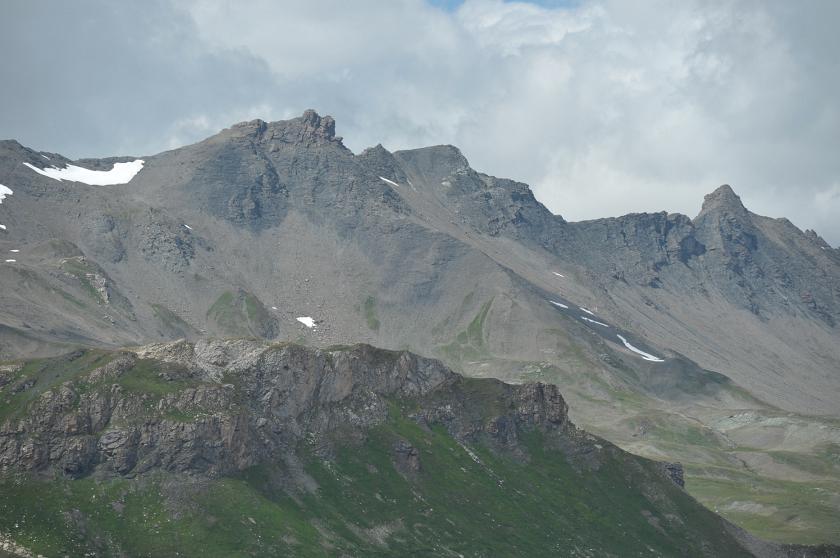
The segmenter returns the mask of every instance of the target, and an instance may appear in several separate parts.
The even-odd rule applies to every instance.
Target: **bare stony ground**
[[[356,156],[343,146],[331,118],[308,112],[292,121],[241,123],[197,144],[151,156],[128,185],[94,186],[44,177],[23,164],[60,167],[70,162],[56,154],[43,154],[10,141],[0,142],[0,183],[14,191],[0,205],[0,286],[0,359],[63,354],[79,346],[111,348],[184,338],[247,337],[292,341],[315,346],[360,342],[437,357],[460,373],[515,382],[538,380],[559,384],[578,424],[640,455],[685,463],[688,490],[709,506],[760,535],[790,542],[840,542],[836,519],[840,514],[840,426],[840,251],[786,221],[749,213],[728,185],[708,195],[698,217],[653,212],[571,224],[538,204],[525,184],[477,173],[454,146],[440,146],[390,153],[378,145]],[[124,158],[75,161],[86,168],[105,170]],[[296,318],[313,319],[312,329]]]

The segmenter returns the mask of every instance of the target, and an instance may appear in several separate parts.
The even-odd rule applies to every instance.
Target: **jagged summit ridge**
[[[0,417],[0,470],[58,471],[77,478],[97,470],[104,475],[133,475],[159,470],[211,477],[242,471],[261,462],[288,459],[304,436],[326,439],[338,431],[357,433],[386,421],[389,397],[431,401],[414,412],[418,424],[444,424],[456,438],[466,443],[484,439],[501,447],[517,442],[517,433],[537,429],[563,437],[578,434],[568,419],[568,407],[556,386],[539,383],[510,385],[491,379],[480,380],[482,386],[506,402],[496,416],[479,401],[465,403],[464,392],[469,392],[475,382],[460,377],[435,360],[400,351],[388,351],[365,345],[320,350],[294,345],[276,345],[244,340],[211,341],[195,343],[177,342],[140,347],[133,350],[104,354],[79,352],[58,363],[88,358],[102,365],[91,367],[80,383],[70,380],[53,390],[44,391],[30,409],[31,413]],[[144,362],[156,362],[159,380],[178,387],[149,412],[148,394],[132,394],[124,380],[138,374]],[[183,429],[183,416],[195,416],[193,428]],[[334,452],[324,441],[318,452],[327,457]],[[484,419],[485,425],[476,427],[474,414]],[[86,386],[96,386],[93,390],[80,393]],[[173,421],[172,412],[182,413]]]
[[[0,181],[16,193],[0,207],[0,221],[9,228],[0,234],[18,254],[3,269],[11,273],[33,264],[52,283],[51,266],[67,264],[33,260],[38,244],[61,238],[73,245],[67,257],[85,256],[91,275],[106,278],[112,290],[132,293],[105,335],[99,309],[90,308],[92,324],[80,326],[68,307],[57,325],[26,334],[44,338],[120,339],[123,344],[177,336],[258,334],[273,338],[294,338],[295,316],[312,316],[325,343],[368,339],[392,348],[410,341],[433,355],[452,332],[432,333],[441,316],[469,301],[518,288],[556,294],[579,306],[601,305],[624,319],[644,310],[612,295],[621,289],[636,290],[646,309],[654,307],[655,290],[676,297],[698,297],[696,308],[706,307],[709,298],[719,298],[766,320],[774,316],[815,318],[831,327],[840,319],[836,280],[837,253],[789,225],[748,213],[732,188],[724,185],[707,197],[703,212],[694,219],[679,214],[649,213],[571,223],[543,207],[526,184],[476,172],[457,147],[446,145],[390,152],[379,144],[356,155],[340,143],[334,119],[310,110],[295,118],[273,122],[258,120],[237,124],[204,141],[152,156],[127,187],[91,189],[44,179],[21,163],[42,160],[42,154],[17,148],[15,144],[0,145]],[[691,333],[673,331],[651,338],[651,355],[676,347],[700,361],[710,355],[701,344],[690,344]],[[20,332],[34,322],[55,323],[38,304],[14,311],[3,323]],[[381,297],[389,303],[370,302],[371,323],[399,325],[408,311],[423,313],[410,329],[359,326],[360,302]],[[158,306],[172,310],[163,325]],[[722,360],[706,364],[716,370],[729,365]],[[58,291],[46,291],[45,301]]]
[[[741,198],[735,192],[729,184],[723,184],[711,193],[706,195],[703,202],[700,215],[716,210],[726,211],[731,213],[746,214],[747,210],[743,204]]]
[[[330,116],[320,116],[315,110],[307,109],[301,116],[287,120],[283,120],[268,122],[261,119],[256,119],[235,124],[220,134],[224,137],[246,137],[267,143],[278,142],[300,145],[306,147],[334,144],[342,145],[343,138],[335,135],[335,119]]]

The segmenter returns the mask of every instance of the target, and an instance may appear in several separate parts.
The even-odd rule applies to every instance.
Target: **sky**
[[[477,171],[527,182],[546,207],[570,221],[648,211],[698,213],[704,196],[723,183],[731,184],[752,212],[789,219],[801,228],[813,228],[835,247],[840,243],[840,37],[840,2],[829,0],[798,2],[766,0],[544,0],[538,1],[460,0],[149,0],[117,3],[109,0],[2,0],[0,16],[0,138],[13,138],[28,146],[73,157],[147,155],[197,141],[237,122],[251,119],[278,120],[300,115],[307,107],[336,117],[338,133],[355,153],[379,143],[392,150],[443,144],[457,145]]]

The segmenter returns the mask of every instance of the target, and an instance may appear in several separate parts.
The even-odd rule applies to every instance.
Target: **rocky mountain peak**
[[[415,165],[421,169],[429,170],[436,167],[441,175],[448,175],[459,171],[463,171],[469,168],[469,164],[466,158],[457,147],[450,145],[438,145],[415,149],[398,151],[393,155],[403,162]]]
[[[263,133],[267,127],[267,123],[261,119],[256,119],[249,121],[245,121],[237,123],[230,127],[230,131],[234,136],[243,135],[249,136]]]
[[[724,184],[711,193],[705,196],[700,214],[715,210],[723,210],[731,212],[744,213],[747,211],[740,198],[728,184]]]
[[[325,140],[331,140],[335,138],[335,120],[330,116],[321,117],[315,110],[307,109],[303,114],[301,118],[303,133],[316,138],[321,138]]]
[[[275,145],[279,143],[309,147],[320,145],[341,144],[342,138],[335,135],[335,120],[330,116],[321,116],[315,111],[309,108],[299,117],[287,120],[268,122],[258,119],[236,124],[226,131],[228,137],[239,138],[247,138]]]
[[[824,249],[830,249],[831,247],[817,232],[811,229],[806,229],[804,232],[805,237],[818,246]]]
[[[391,153],[380,144],[366,149],[355,158],[360,162],[375,176],[402,183],[406,183],[408,179],[404,171],[399,163]]]

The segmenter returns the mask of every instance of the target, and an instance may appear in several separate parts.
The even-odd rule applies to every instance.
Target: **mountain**
[[[468,379],[450,372],[437,361],[363,345],[322,350],[293,345],[243,340],[149,345],[130,351],[81,350],[63,357],[30,361],[3,376],[15,388],[8,392],[0,430],[0,467],[20,473],[3,481],[0,519],[18,552],[50,555],[211,556],[280,555],[310,556],[477,555],[508,556],[823,556],[833,550],[763,544],[701,506],[682,490],[681,468],[638,458],[576,428],[568,419],[566,404],[556,387],[537,383],[513,386],[490,379]]]
[[[697,218],[659,212],[574,223],[548,212],[525,184],[476,172],[456,147],[438,146],[390,153],[380,145],[355,155],[336,137],[334,120],[309,111],[291,121],[241,123],[193,145],[151,156],[71,161],[58,154],[34,151],[13,141],[0,142],[0,182],[11,191],[0,204],[0,250],[9,256],[0,268],[0,359],[58,355],[82,347],[106,349],[186,338],[249,337],[319,346],[358,342],[435,357],[466,376],[499,378],[510,382],[539,381],[559,384],[576,423],[636,454],[685,464],[687,489],[704,503],[757,534],[787,542],[840,542],[835,519],[840,511],[840,329],[840,251],[785,220],[753,215],[727,185],[708,196]]]

